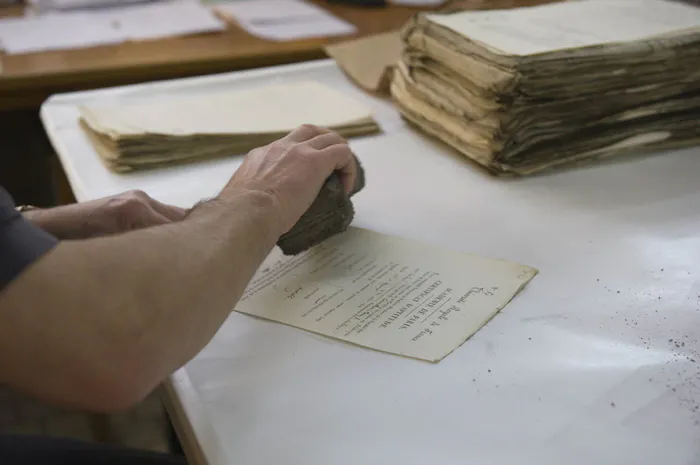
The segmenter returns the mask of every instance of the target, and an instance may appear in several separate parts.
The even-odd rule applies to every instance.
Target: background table
[[[352,86],[332,62],[325,61],[209,77],[57,96],[44,105],[41,115],[79,201],[136,187],[161,200],[185,206],[218,192],[241,160],[237,157],[129,175],[115,175],[105,170],[77,123],[76,105],[93,99],[156,98],[254,86],[278,80],[317,79],[372,105],[385,133],[350,142],[367,169],[368,188],[356,197],[356,225],[445,247],[516,261],[539,268],[540,273],[525,290],[483,329],[439,364],[429,364],[356,347],[234,312],[203,352],[171,377],[169,391],[177,426],[194,463],[217,465],[279,464],[334,465],[438,464],[481,465],[688,465],[700,463],[700,194],[698,149],[689,149],[523,179],[506,180],[489,177],[454,152],[407,127],[389,103],[367,96]]]
[[[399,28],[419,9],[408,7],[364,8],[332,4],[319,0],[311,0],[338,16],[354,24],[358,30],[357,35],[284,42],[265,41],[251,35],[233,23],[223,32],[97,47],[19,55],[1,55],[3,68],[0,74],[0,110],[20,108],[36,108],[50,95],[55,93],[194,75],[198,75],[324,58],[323,46],[328,43]],[[16,8],[4,8],[5,15],[17,14],[20,10]]]

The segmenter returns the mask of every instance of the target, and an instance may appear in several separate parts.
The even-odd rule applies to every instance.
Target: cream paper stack
[[[118,100],[87,105],[80,108],[81,123],[103,161],[113,171],[122,172],[240,154],[278,139],[300,125],[312,124],[332,129],[345,137],[364,135],[381,131],[370,109],[344,94],[314,81],[300,81],[281,84],[265,85],[232,92],[214,92],[167,99]]]
[[[391,85],[392,96],[404,117],[426,132],[446,142],[495,174],[529,175],[553,167],[634,152],[692,145],[700,143],[700,8],[663,0],[578,0],[515,9],[419,15],[406,25],[402,34],[404,50]]]

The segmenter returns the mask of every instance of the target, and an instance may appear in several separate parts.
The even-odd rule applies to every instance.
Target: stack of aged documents
[[[434,135],[496,174],[526,175],[560,165],[627,153],[690,145],[700,142],[700,8],[663,0],[576,0],[517,9],[418,15],[403,30],[404,51],[390,91],[404,117],[428,133]]]
[[[185,97],[138,100],[120,100],[109,103],[98,103],[80,107],[81,123],[102,159],[111,170],[121,172],[204,159],[245,153],[250,150],[278,139],[302,124],[312,124],[330,128],[347,137],[369,134],[380,130],[370,110],[358,102],[328,87],[313,81],[301,81],[282,84],[271,84],[238,91],[214,92]]]

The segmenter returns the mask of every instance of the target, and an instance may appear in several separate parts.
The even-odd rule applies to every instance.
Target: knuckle
[[[132,189],[127,192],[127,195],[135,197],[139,197],[144,196],[146,195],[144,191],[137,189]]]
[[[301,130],[311,132],[318,132],[319,128],[315,125],[306,123],[304,124],[303,124],[298,128]]]
[[[142,210],[144,205],[140,202],[132,200],[127,200],[129,201],[123,202],[116,206],[116,209],[118,213],[126,217],[130,217],[137,216]]]
[[[314,148],[318,150],[322,150],[326,148],[337,146],[347,146],[347,141],[337,133],[333,132],[323,134],[315,138],[310,141],[310,145]]]
[[[267,148],[271,151],[280,150],[284,150],[287,146],[283,140],[276,140],[268,145]],[[268,151],[264,150],[256,151],[259,149],[257,149],[250,153],[258,153],[262,154]]]
[[[347,140],[341,136],[337,133],[330,133],[329,138],[333,144],[331,145],[336,145],[347,146]]]
[[[147,205],[148,196],[143,191],[135,190],[130,191],[119,197],[113,205],[119,212],[128,213],[132,213],[140,211]]]
[[[288,151],[289,155],[295,158],[298,158],[304,160],[308,159],[312,159],[313,152],[313,148],[307,143],[300,143],[302,144],[297,144],[292,147]]]
[[[318,126],[311,124],[304,124],[299,127],[301,134],[308,139],[315,137],[323,132]]]
[[[306,144],[302,143],[295,143],[293,144],[287,148],[286,152],[290,155],[296,156],[302,153],[306,150]]]
[[[127,191],[124,195],[125,200],[133,202],[134,201],[142,202],[145,201],[149,198],[148,196],[144,191],[136,189],[132,189],[134,190]]]
[[[331,140],[344,141],[343,137],[342,137],[336,132],[329,132],[327,135]]]

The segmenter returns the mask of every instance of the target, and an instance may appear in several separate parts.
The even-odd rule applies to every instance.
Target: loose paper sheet
[[[216,17],[209,8],[201,5],[198,1],[192,2],[187,1],[181,2],[177,1],[134,6],[107,11],[100,13],[115,27],[122,32],[126,40],[144,40],[209,32],[223,31],[226,27],[224,22]]]
[[[495,315],[536,275],[537,270],[519,264],[440,249],[358,228],[351,229],[298,256],[284,257],[277,248],[264,263],[249,285],[235,310],[381,351],[433,362],[437,362],[456,349]]]
[[[85,48],[94,46],[118,44],[128,40],[141,40],[225,30],[225,23],[214,16],[212,11],[196,2],[184,1],[175,1],[86,12],[51,12],[45,14],[0,20],[0,45],[9,54],[28,53],[55,50]]]
[[[667,34],[680,29],[700,26],[700,9],[679,3],[660,0],[580,0],[513,9],[482,11],[469,11],[448,15],[429,15],[430,20],[474,40],[488,45],[509,54],[522,56],[571,48],[638,40],[657,35]]]
[[[123,35],[118,31],[110,27],[108,22],[101,19],[96,20],[91,15],[83,13],[52,13],[44,15],[4,19],[0,21],[0,44],[7,54],[13,54],[28,53],[62,49],[83,48],[94,46],[116,44],[123,41]]]
[[[157,2],[167,0],[27,0],[26,3],[39,11],[65,11],[88,10],[92,10],[111,7],[124,7],[130,5]]]
[[[215,9],[224,16],[232,18],[242,27],[252,34],[268,40],[279,41],[287,41],[318,37],[325,37],[352,34],[356,32],[356,26],[335,16],[318,6],[299,0],[243,0],[216,6]]]

